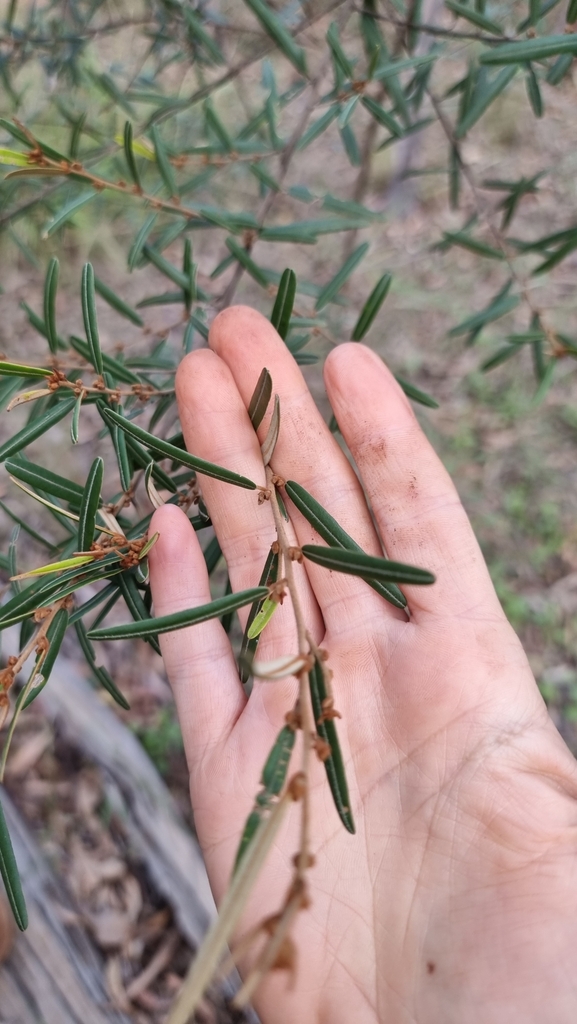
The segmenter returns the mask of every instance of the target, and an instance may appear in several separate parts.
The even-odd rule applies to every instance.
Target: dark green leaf
[[[257,430],[266,412],[272,393],[272,379],[268,370],[264,367],[259,377],[248,407],[248,414],[255,431]]]
[[[128,254],[128,265],[131,272],[138,263],[141,257],[143,247],[153,227],[158,215],[157,213],[151,213],[145,221],[137,234]]]
[[[163,616],[116,626],[107,627],[89,633],[90,639],[116,639],[138,637],[143,637],[149,634],[157,634],[173,631],[217,617],[267,596],[268,590],[264,587],[257,587],[220,598],[210,603]]]
[[[36,541],[47,548],[51,550],[54,546],[49,540],[30,527],[26,521],[20,517],[0,500],[0,507],[12,520],[20,525],[24,531]]]
[[[464,3],[456,2],[456,0],[445,0],[445,6],[456,15],[468,21],[484,31],[499,36],[503,36],[503,31],[499,24],[490,20],[478,11]]]
[[[79,424],[81,407],[83,398],[82,393],[80,393],[75,401],[70,431],[71,441],[73,445],[79,444]]]
[[[394,376],[407,396],[420,404],[429,408],[439,408],[439,404],[434,398],[404,379],[398,375]]]
[[[577,0],[569,0],[568,10],[567,11],[566,20],[568,25],[574,25],[577,21]]]
[[[282,275],[271,317],[271,324],[275,328],[282,339],[286,340],[293,308],[296,291],[296,276],[293,270],[286,268]]]
[[[183,5],[182,10],[188,28],[189,36],[192,42],[202,47],[213,61],[218,64],[225,64],[225,59],[217,43],[205,28],[199,14],[186,5]]]
[[[307,71],[305,52],[295,41],[275,11],[263,0],[244,0],[244,2],[258,19],[267,33],[278,47],[301,74],[306,75]]]
[[[243,476],[194,456],[162,439],[156,437],[126,418],[110,409],[101,407],[99,411],[107,424],[120,426],[126,433],[134,437],[148,448],[164,457],[169,458],[208,476],[252,490],[256,489],[257,485]]]
[[[498,319],[516,307],[519,303],[519,298],[508,294],[512,284],[511,278],[497,295],[493,297],[487,306],[478,313],[472,315],[449,331],[449,337],[456,337],[470,332],[472,341],[485,325]]]
[[[392,135],[398,138],[402,137],[404,133],[403,129],[394,118],[391,113],[387,112],[383,107],[370,97],[364,96],[361,101],[363,105],[375,120],[390,131]]]
[[[83,491],[79,515],[78,534],[78,551],[83,552],[88,552],[93,542],[96,524],[96,516],[100,503],[104,466],[102,458],[97,457],[93,462]]]
[[[45,492],[70,504],[74,510],[80,507],[83,491],[81,486],[41,466],[20,458],[14,459],[7,459],[5,463],[6,469],[12,476],[16,477],[36,490]]]
[[[36,660],[36,666],[40,668],[40,674],[42,678],[42,682],[31,690],[23,705],[23,710],[27,708],[38,695],[47,683],[59,652],[70,621],[70,616],[67,609],[61,608],[56,613],[47,631],[46,636],[49,642],[49,647],[45,657],[40,666],[40,654]]]
[[[59,346],[56,328],[55,305],[55,301],[58,284],[59,268],[59,262],[57,258],[52,257],[49,264],[45,280],[44,289],[44,321],[50,349],[53,354],[57,353]]]
[[[295,731],[286,725],[279,734],[265,764],[261,777],[261,783],[265,790],[267,797],[280,795],[285,783],[291,753],[294,746],[295,738]]]
[[[362,157],[356,137],[350,125],[346,125],[339,129],[341,140],[348,158],[352,166],[360,166],[362,161]]]
[[[217,537],[215,536],[209,543],[203,552],[208,576],[212,575],[218,564],[222,555],[222,551]]]
[[[553,86],[557,85],[563,80],[570,70],[572,66],[574,58],[574,54],[570,53],[561,55],[551,66],[548,71],[546,77],[546,81]]]
[[[75,399],[66,397],[60,401],[47,412],[32,421],[6,441],[0,448],[0,462],[20,451],[37,438],[45,433],[71,411],[75,403]]]
[[[455,135],[457,139],[463,137],[480,118],[494,101],[510,83],[519,69],[515,66],[501,70],[490,84],[484,82],[482,88],[479,82],[466,113],[455,129]],[[501,46],[495,49],[500,50]]]
[[[417,567],[366,554],[360,551],[310,545],[304,545],[302,549],[303,555],[311,561],[328,569],[357,576],[367,581],[374,580],[386,583],[402,583],[420,585],[429,585],[435,582],[435,576],[428,571]]]
[[[42,238],[46,239],[62,226],[67,223],[75,212],[94,198],[98,193],[94,191],[86,191],[81,195],[65,203],[63,207],[53,214],[52,218],[46,225],[42,233]]]
[[[234,238],[229,237],[225,240],[227,246],[236,259],[250,275],[254,280],[264,288],[268,288],[268,280],[263,271],[252,259],[247,250],[238,244]]]
[[[233,877],[237,870],[248,846],[260,825],[262,820],[262,808],[251,811],[246,822],[237,851],[233,868]]]
[[[285,488],[288,495],[297,508],[327,544],[351,551],[362,552],[361,548],[357,543],[306,489],[293,481],[287,481]],[[407,604],[406,599],[397,586],[390,584],[386,585],[373,579],[365,580],[378,594],[397,607],[404,608]]]
[[[320,310],[326,305],[333,300],[365,255],[369,247],[369,243],[365,242],[360,245],[348,258],[334,277],[321,290],[318,296],[315,306],[315,310]]]
[[[136,583],[134,576],[129,572],[121,572],[117,579],[119,587],[125,602],[132,616],[135,621],[141,621],[149,618],[149,612],[146,607]],[[157,637],[153,634],[149,634],[144,638],[150,645],[154,649],[157,654],[161,654],[160,646]]]
[[[20,930],[24,931],[28,924],[28,917],[27,910],[17,865],[2,805],[0,801],[0,871],[14,918]]]
[[[304,132],[297,145],[297,150],[304,150],[325,131],[339,114],[341,105],[337,103],[332,105],[325,113],[309,126],[309,128]]]
[[[351,335],[352,340],[359,341],[364,337],[370,328],[389,291],[392,279],[392,275],[386,272],[378,281],[366,302],[363,308]]]
[[[173,170],[165,147],[158,133],[156,126],[152,125],[150,132],[155,151],[156,159],[160,173],[170,198],[178,196]]]
[[[227,152],[231,152],[233,147],[232,140],[224,125],[218,116],[209,97],[205,103],[205,116],[207,128],[212,131],[218,140],[222,147]]]
[[[331,753],[324,763],[330,788],[338,815],[348,832],[355,834],[355,827],[350,805],[349,793],[341,750],[334,720],[330,718],[325,718],[325,709],[323,705],[328,696],[322,666],[315,660],[315,664],[309,675],[309,685],[314,718],[317,732],[321,738],[329,746]]]
[[[43,378],[49,377],[53,371],[47,368],[29,366],[24,364],[2,361],[0,363],[0,376],[14,376],[23,377],[22,383],[22,387],[26,382],[24,377]],[[16,391],[18,388],[18,384],[16,384]]]
[[[83,318],[87,340],[90,351],[90,360],[99,375],[103,375],[104,369],[99,337],[95,300],[94,272],[91,264],[86,262],[82,273],[81,294]]]
[[[342,47],[339,36],[339,28],[337,23],[332,21],[326,34],[326,38],[332,53],[335,62],[341,70],[346,78],[354,79],[354,63],[349,60]]]
[[[444,240],[452,245],[456,245],[483,257],[502,260],[506,257],[501,250],[473,238],[468,234],[464,232],[443,232],[443,236]]]
[[[96,665],[95,653],[83,623],[82,620],[78,620],[74,625],[81,648],[88,663],[94,675],[98,681],[103,687],[124,710],[130,710],[130,705],[124,696],[118,689],[108,672],[105,668]]]
[[[125,157],[129,171],[135,186],[140,192],[142,187],[135,156],[133,148],[133,131],[131,122],[127,120],[124,126],[123,140]]]
[[[143,326],[143,321],[137,312],[122,299],[107,285],[97,277],[95,276],[94,281],[95,289],[110,306],[137,326]]]
[[[110,374],[118,381],[130,384],[136,383],[140,384],[141,381],[138,375],[132,372],[116,359],[105,353],[101,353],[103,366],[105,371]],[[88,362],[92,363],[92,356],[90,348],[83,340],[71,335],[70,340],[72,347]]]
[[[517,42],[503,43],[482,51],[479,57],[481,64],[521,64],[528,61],[541,60],[561,54],[577,55],[577,34],[563,34],[537,37]]]
[[[544,111],[542,95],[537,77],[531,64],[527,65],[526,83],[527,91],[532,110],[536,117],[541,118]]]

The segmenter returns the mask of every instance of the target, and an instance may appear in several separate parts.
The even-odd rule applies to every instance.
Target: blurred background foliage
[[[506,612],[523,640],[553,715],[572,747],[577,748],[577,554],[574,522],[577,322],[577,176],[575,71],[577,3],[565,0],[495,3],[486,0],[230,0],[5,0],[0,35],[0,161],[6,174],[0,184],[0,343],[4,360],[55,368],[90,389],[100,368],[81,312],[81,274],[87,259],[94,266],[98,328],[108,390],[124,389],[118,412],[157,435],[179,444],[173,373],[183,353],[204,345],[215,312],[239,300],[270,314],[284,267],[295,269],[298,287],[285,341],[301,364],[328,422],[332,422],[319,370],[330,346],[360,336],[385,358],[419,406],[422,423],[452,474],[471,515]],[[143,536],[155,499],[143,478],[142,454],[99,418],[94,391],[80,397],[78,435],[68,436],[69,413],[13,456],[62,475],[77,486],[76,504],[51,496],[61,508],[76,509],[95,457],[103,456],[106,505],[135,536]],[[101,643],[97,659],[83,635],[79,636],[98,681],[130,696],[133,727],[164,772],[182,753],[161,682],[152,696],[141,680],[160,677],[160,664],[151,647],[137,655]],[[42,508],[1,472],[3,577],[73,552],[76,540],[60,510]],[[219,597],[226,590],[226,571],[199,498],[193,473],[157,456],[199,529]],[[17,432],[69,399],[65,385],[0,417],[4,456]],[[125,568],[123,585],[111,579],[111,622],[151,610],[146,579]],[[31,381],[14,373],[0,379],[0,403],[5,409]],[[171,490],[156,468],[156,486],[165,501]],[[91,580],[76,605],[99,597]]]

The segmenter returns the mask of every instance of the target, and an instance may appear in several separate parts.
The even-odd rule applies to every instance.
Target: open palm
[[[328,652],[357,835],[348,835],[337,818],[321,763],[313,769],[311,905],[297,920],[298,966],[292,987],[283,973],[268,976],[255,1002],[265,1022],[385,1024],[570,1023],[577,1013],[577,973],[573,964],[577,933],[577,766],[549,719],[520,644],[502,612],[472,530],[451,481],[424,436],[402,392],[379,358],[361,345],[343,345],[331,353],[324,372],[329,399],[360,474],[361,482],[321,417],[293,359],[268,322],[256,312],[240,306],[221,313],[211,328],[210,349],[189,354],[179,368],[177,387],[181,422],[191,452],[265,483],[259,443],[245,411],[262,367],[268,367],[281,401],[281,430],[273,461],[274,472],[309,489],[366,551],[431,569],[438,579],[433,587],[406,587],[410,621],[359,580],[312,565],[294,565],[310,632]],[[297,680],[256,684],[246,701],[227,636],[217,620],[162,636],[162,649],[176,697],[189,763],[195,821],[217,902],[227,886],[240,833],[254,799],[264,761],[295,699]],[[256,585],[275,534],[269,503],[258,505],[255,493],[206,478],[202,489],[236,591]],[[201,548],[185,515],[173,505],[156,512],[153,527],[161,536],[150,557],[155,610],[162,615],[211,600]],[[295,807],[282,829],[242,924],[247,927],[279,908],[292,875],[292,857],[298,847],[299,814]],[[287,599],[262,634],[259,658],[297,652],[294,617]],[[287,499],[295,545],[320,542],[313,529]]]

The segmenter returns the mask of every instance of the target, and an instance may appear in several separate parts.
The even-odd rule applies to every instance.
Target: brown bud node
[[[307,788],[307,782],[305,774],[302,772],[298,772],[293,776],[288,785],[288,792],[292,800],[296,802],[303,798]]]

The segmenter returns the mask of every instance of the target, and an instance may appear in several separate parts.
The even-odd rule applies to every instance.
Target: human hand
[[[573,963],[577,931],[577,766],[549,718],[522,649],[499,604],[480,551],[453,484],[423,434],[403,393],[379,358],[361,344],[345,344],[333,350],[325,363],[325,379],[330,402],[357,466],[388,557],[432,570],[438,579],[433,587],[403,587],[410,607],[410,621],[357,578],[331,573],[313,564],[295,565],[306,620],[317,643],[328,651],[357,836],[346,833],[337,817],[321,763],[313,764],[311,799],[313,867],[309,873],[312,905],[299,915],[294,931],[299,959],[293,988],[279,971],[268,975],[254,1002],[265,1024],[341,1022],[360,1024],[518,1024],[573,1024],[577,1007],[577,976]],[[196,351],[183,360],[176,378],[180,415],[187,446],[197,455],[265,483],[260,447],[245,410],[262,367],[268,367],[281,401],[281,431],[272,462],[276,474],[303,484],[369,554],[383,551],[356,475],[324,422],[286,346],[262,315],[240,306],[219,314],[210,331],[210,350]],[[227,636],[217,619],[160,637],[176,700],[189,764],[195,822],[217,903],[227,887],[239,837],[256,793],[264,761],[295,699],[297,681],[258,682],[246,701]],[[269,502],[257,506],[256,494],[203,477],[202,487],[235,591],[256,585],[275,533]],[[198,540],[184,513],[171,504],[156,511],[151,529],[161,534],[149,557],[156,615],[163,615],[210,601],[209,583]],[[291,856],[298,849],[299,815],[294,807],[279,834],[243,921],[243,930],[277,910],[292,877]],[[287,598],[261,636],[259,660],[296,651],[294,618]],[[295,544],[319,543],[313,529],[287,500]],[[257,432],[263,440],[268,416]],[[244,627],[248,608],[238,612]]]

